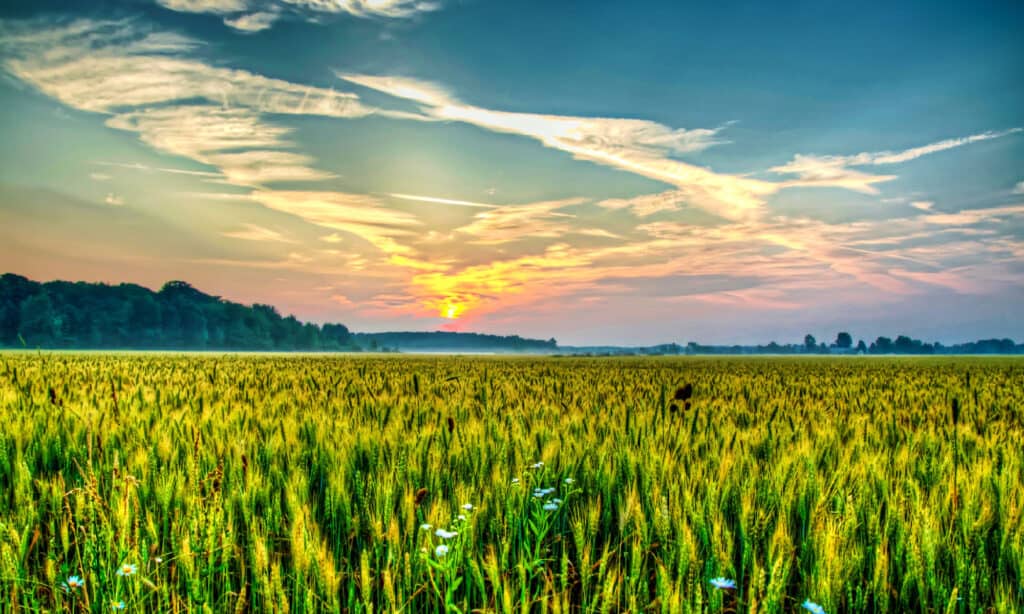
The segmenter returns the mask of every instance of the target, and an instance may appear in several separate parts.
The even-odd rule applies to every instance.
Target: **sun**
[[[449,301],[444,304],[441,314],[445,318],[453,320],[459,318],[465,310],[465,305],[458,303]]]

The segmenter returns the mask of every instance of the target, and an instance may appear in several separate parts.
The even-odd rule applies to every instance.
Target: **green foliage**
[[[1024,612],[1024,453],[1024,363],[1018,359],[582,359],[405,357],[207,356],[6,353],[0,361],[0,611],[107,611],[123,600],[128,611],[463,612],[793,612],[808,598],[830,612]],[[736,590],[718,590],[707,582],[720,576],[736,580]],[[83,579],[80,588],[62,588],[72,575]]]
[[[23,343],[36,348],[59,348],[178,349],[203,350],[207,349],[305,351],[358,350],[347,328],[340,324],[303,324],[292,316],[282,317],[273,307],[259,304],[248,307],[205,294],[182,281],[168,282],[158,293],[134,284],[111,285],[61,281],[38,283],[13,274],[0,275],[0,346],[20,347]]]

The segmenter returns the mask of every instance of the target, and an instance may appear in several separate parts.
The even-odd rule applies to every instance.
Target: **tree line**
[[[260,304],[246,306],[203,293],[182,280],[168,282],[157,292],[135,284],[110,285],[98,283],[56,281],[39,283],[18,275],[6,274],[0,276],[0,345],[11,347],[46,348],[229,350],[258,351],[329,351],[358,349],[347,327],[341,324],[302,323],[293,316],[282,316],[273,306]]]
[[[135,284],[110,285],[99,283],[56,281],[41,283],[8,272],[0,277],[0,347],[17,348],[217,350],[239,351],[393,351],[508,352],[546,352],[557,348],[557,341],[472,333],[435,332],[351,333],[345,325],[304,323],[290,315],[282,316],[273,306],[261,304],[246,306],[203,293],[184,281],[169,281],[157,292]]]
[[[1010,338],[994,339],[986,339],[957,344],[945,345],[937,341],[931,343],[912,338],[906,335],[899,335],[894,339],[884,336],[880,336],[870,343],[860,340],[854,345],[852,335],[847,332],[840,332],[831,344],[820,342],[811,334],[806,335],[802,344],[780,344],[773,342],[764,345],[746,346],[742,345],[722,346],[707,346],[691,341],[682,353],[689,354],[833,354],[908,355],[978,354],[1024,354],[1024,345],[1017,344]]]
[[[110,285],[99,283],[56,281],[41,283],[10,273],[0,276],[0,347],[106,349],[157,349],[259,351],[435,351],[564,353],[598,355],[654,354],[1024,354],[1024,347],[1009,339],[989,339],[951,345],[924,342],[902,334],[893,339],[881,335],[868,344],[863,339],[855,344],[849,332],[840,332],[832,343],[818,342],[813,335],[806,335],[803,343],[783,344],[713,346],[691,342],[685,346],[672,343],[644,348],[605,346],[559,348],[555,339],[544,340],[472,333],[422,332],[353,333],[343,324],[302,323],[292,315],[282,316],[273,306],[262,304],[247,306],[203,293],[182,280],[168,282],[157,292],[135,284]]]

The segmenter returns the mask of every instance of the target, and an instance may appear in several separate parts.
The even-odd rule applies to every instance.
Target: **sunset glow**
[[[448,303],[445,308],[443,315],[446,318],[454,320],[461,316],[465,308],[461,305],[452,303]]]
[[[5,139],[0,167],[0,259],[5,270],[36,278],[140,283],[153,288],[177,278],[230,300],[266,304],[313,322],[343,322],[357,330],[432,330],[456,320],[474,330],[577,342],[741,341],[798,338],[840,326],[869,335],[892,331],[948,340],[1024,333],[1016,308],[1024,299],[1024,94],[1014,77],[1024,71],[1020,12],[1008,6],[981,11],[966,3],[947,11],[813,5],[814,25],[806,28],[803,9],[734,7],[632,6],[611,4],[581,13],[555,2],[518,7],[499,2],[279,2],[275,0],[153,1],[88,9],[4,8],[0,14],[0,102]],[[286,63],[274,49],[295,49]],[[743,24],[727,32],[708,24]],[[872,56],[861,55],[869,31]],[[616,44],[596,44],[598,31]]]

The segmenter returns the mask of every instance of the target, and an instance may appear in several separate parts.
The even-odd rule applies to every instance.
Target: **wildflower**
[[[457,520],[460,521],[464,521],[466,520],[466,516],[462,514],[460,514],[457,516]]]
[[[122,576],[131,576],[137,572],[137,566],[133,564],[124,564],[120,566],[117,572],[117,575]]]
[[[155,557],[155,559],[154,559],[157,564],[161,564],[163,561],[162,557]]]
[[[575,480],[573,478],[569,477],[568,477],[564,479],[564,483],[568,485],[569,485],[573,484]]]
[[[718,577],[710,580],[709,582],[716,588],[720,590],[733,589],[737,586],[735,580],[727,579],[723,577]]]
[[[435,549],[435,555],[439,558],[443,558],[449,551],[449,547],[443,544],[439,544]]]
[[[69,576],[63,584],[62,586],[65,591],[76,590],[82,587],[85,584],[80,576],[74,575],[76,576]]]
[[[450,539],[458,535],[458,532],[454,531],[448,531],[439,527],[435,532],[435,535],[443,539]]]
[[[428,523],[424,523],[420,525],[420,530],[430,530],[432,527],[432,525]]]
[[[543,505],[543,509],[547,511],[554,511],[558,509],[558,504],[553,502],[550,502]]]
[[[469,511],[473,510],[474,506],[470,503],[466,503],[461,506],[463,510]]]
[[[824,608],[820,605],[807,599],[800,605],[805,609],[814,614],[825,614]]]
[[[530,466],[530,468],[535,469],[541,469],[544,465],[543,461],[538,461]]]
[[[111,608],[114,610],[122,610],[126,607],[124,602],[122,601],[116,601],[111,603]]]
[[[518,485],[520,482],[519,478],[512,478],[511,483],[513,485]]]
[[[561,504],[563,501],[559,498],[554,498],[550,500],[552,501],[550,502],[557,504]]]

